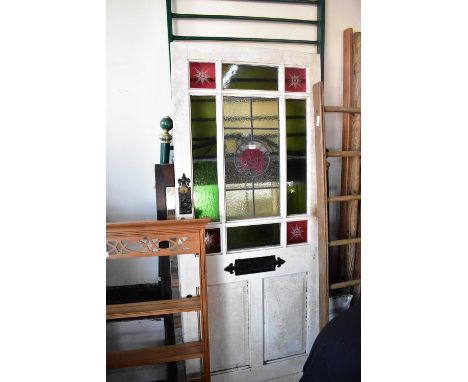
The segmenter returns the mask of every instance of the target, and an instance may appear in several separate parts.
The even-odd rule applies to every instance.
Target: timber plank
[[[115,352],[108,352],[106,357],[107,359],[107,368],[121,368],[148,365],[152,365],[190,359],[201,358],[203,354],[203,343],[200,341],[196,342],[192,342],[176,345],[163,346]]]
[[[106,319],[110,320],[126,318],[132,318],[153,316],[171,314],[183,312],[196,311],[201,309],[200,297],[195,297],[179,299],[152,301],[124,304],[107,305],[106,310]]]

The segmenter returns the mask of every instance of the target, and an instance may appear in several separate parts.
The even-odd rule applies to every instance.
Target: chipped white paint
[[[264,361],[266,362],[294,355],[305,354],[306,346],[307,278],[305,273],[297,273],[297,274],[264,278],[264,285]]]
[[[318,331],[318,275],[315,160],[311,90],[314,83],[320,80],[319,56],[315,54],[260,48],[175,42],[171,44],[172,55],[173,137],[175,156],[175,178],[180,178],[184,173],[193,180],[191,151],[190,94],[216,96],[219,200],[220,208],[220,222],[208,225],[221,228],[221,255],[209,255],[207,259],[207,270],[211,364],[213,381],[234,382],[240,381],[253,382],[270,380],[291,381],[300,373]],[[280,197],[281,207],[279,217],[226,222],[224,190],[224,154],[222,104],[223,95],[238,96],[275,97],[279,98],[280,138]],[[285,102],[287,98],[305,99],[307,118],[307,183],[308,193],[306,214],[290,217],[286,215],[286,185]],[[221,86],[221,62],[278,66],[280,83],[279,91],[223,90]],[[226,227],[243,226],[270,223],[281,223],[281,243],[276,247],[226,252]],[[224,271],[225,267],[239,259],[264,256],[274,255],[287,261],[277,271],[238,276],[232,275]],[[216,62],[217,89],[189,89],[189,61]],[[180,286],[182,295],[195,292],[194,285],[198,285],[198,260],[191,256],[179,257]],[[307,74],[307,92],[299,94],[284,92],[284,66],[304,67]],[[291,220],[308,220],[308,243],[286,246],[286,223]],[[185,341],[199,339],[198,320],[183,315],[183,333]],[[185,363],[188,376],[196,375],[200,365],[196,360]],[[176,211],[177,218],[192,218],[191,214],[182,216]]]
[[[246,281],[232,283],[215,285],[208,287],[209,315],[210,350],[211,369],[215,372],[217,371],[237,368],[250,365],[249,342],[249,305],[248,282]]]

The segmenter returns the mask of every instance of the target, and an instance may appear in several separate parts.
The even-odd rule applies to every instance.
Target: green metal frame
[[[247,16],[223,15],[184,14],[172,13],[172,0],[166,0],[167,23],[168,29],[169,55],[170,53],[170,43],[177,40],[184,41],[234,41],[257,42],[294,44],[317,45],[317,51],[320,55],[321,67],[321,77],[323,82],[324,76],[324,59],[325,37],[325,0],[252,0],[258,2],[301,4],[305,4],[317,7],[317,20],[290,19]],[[220,20],[236,20],[258,22],[274,22],[300,24],[317,25],[317,40],[300,40],[267,38],[249,38],[221,36],[217,37],[197,36],[179,36],[173,34],[173,19],[197,19]]]

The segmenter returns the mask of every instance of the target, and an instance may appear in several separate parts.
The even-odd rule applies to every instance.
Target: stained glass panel
[[[303,243],[307,242],[307,220],[301,221],[287,222],[287,245],[292,244]]]
[[[205,232],[205,249],[207,254],[216,253],[220,253],[221,251],[220,233],[220,229],[219,228],[215,228],[213,229],[206,229]]]
[[[208,217],[213,221],[219,221],[218,185],[217,172],[216,124],[216,108],[214,96],[191,96],[191,118],[192,140],[193,172],[193,183],[194,209],[196,218]]]
[[[280,225],[278,222],[273,224],[268,224],[251,226],[229,227],[227,229],[227,251],[252,248],[280,245]]]
[[[223,89],[240,89],[263,90],[278,90],[278,67],[228,64],[222,64],[222,76],[223,74],[222,85]]]
[[[190,74],[190,88],[208,88],[212,89],[216,88],[215,63],[208,63],[192,62],[189,64]]]
[[[306,69],[300,68],[285,68],[285,92],[306,92]]]
[[[279,183],[279,120],[278,99],[266,98],[238,97],[223,97],[223,117],[225,162],[226,202],[226,216],[227,220],[274,216],[278,216],[280,212]]]
[[[287,215],[306,213],[307,184],[306,179],[307,162],[306,157],[306,100],[286,99],[286,125],[287,147]]]

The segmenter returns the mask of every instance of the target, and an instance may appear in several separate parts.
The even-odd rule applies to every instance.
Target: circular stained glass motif
[[[270,153],[268,149],[264,144],[257,140],[249,140],[241,143],[237,148],[235,156],[235,165],[238,172],[244,176],[253,177],[258,177],[266,172],[270,163]]]

